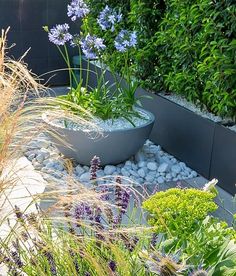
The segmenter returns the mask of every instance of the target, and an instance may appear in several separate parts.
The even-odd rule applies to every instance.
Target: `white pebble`
[[[153,162],[148,162],[147,164],[147,168],[150,170],[155,171],[153,170],[157,170],[157,163]]]
[[[138,162],[138,167],[143,168],[141,167],[145,167],[147,163],[145,161],[142,161]]]
[[[177,174],[180,173],[181,169],[182,168],[178,165],[173,165],[171,168],[171,170],[172,172]]]
[[[138,152],[137,154],[136,152],[135,159],[136,162],[145,161],[145,157],[143,153],[142,152]]]
[[[79,165],[75,168],[75,170],[77,175],[80,176],[86,171]]]
[[[35,157],[36,155],[33,153],[31,154],[27,157],[28,159],[28,160],[32,161]]]
[[[83,182],[89,182],[90,181],[90,177],[91,177],[89,172],[87,172],[83,174],[80,176],[80,181]]]
[[[163,173],[167,171],[169,167],[169,164],[167,163],[162,163],[158,168],[158,172]]]
[[[105,176],[106,175],[112,175],[115,171],[116,173],[116,167],[112,165],[106,165],[104,169]]]
[[[161,176],[160,175],[157,179],[158,184],[163,184],[165,181],[163,177]]]
[[[146,176],[145,170],[142,168],[141,167],[138,171],[139,176],[143,178]]]

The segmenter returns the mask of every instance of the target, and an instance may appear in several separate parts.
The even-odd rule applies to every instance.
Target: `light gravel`
[[[99,118],[95,118],[91,120],[91,125],[81,124],[72,121],[59,119],[54,119],[50,121],[50,124],[54,125],[58,127],[61,127],[76,131],[81,130],[86,131],[90,131],[88,130],[94,131],[94,128],[90,129],[93,124],[97,126],[101,131],[109,132],[118,130],[131,129],[135,127],[139,127],[144,125],[149,122],[151,118],[149,114],[145,110],[139,109],[135,109],[135,110],[138,114],[138,116],[133,115],[130,119],[130,121],[124,118],[118,118],[113,120],[111,119],[107,120],[103,120]]]
[[[217,116],[211,113],[206,110],[202,110],[193,103],[192,103],[188,101],[183,97],[175,94],[167,95],[164,93],[160,93],[160,95],[167,99],[176,103],[197,114],[203,117],[211,120],[215,122],[221,122],[223,119],[219,116]]]

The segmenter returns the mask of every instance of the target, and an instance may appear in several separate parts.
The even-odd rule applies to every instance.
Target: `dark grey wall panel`
[[[211,178],[217,178],[219,181],[219,186],[228,191],[229,193],[234,194],[236,193],[236,137],[236,133],[230,130],[225,127],[220,125],[216,125],[215,132],[215,136],[213,146],[211,170],[210,174]]]
[[[150,139],[162,146],[165,150],[184,162],[199,173],[207,178],[209,178],[210,167],[215,124],[209,120],[205,119],[182,107],[158,95],[153,95],[140,88],[138,91],[138,95],[148,95],[153,97],[153,99],[143,99],[143,107],[155,114],[156,120]]]
[[[9,25],[11,28],[8,38],[8,44],[16,43],[16,46],[9,51],[9,54],[15,58],[19,58],[27,49],[32,48],[25,58],[25,62],[29,63],[29,68],[38,75],[44,74],[49,71],[58,69],[65,68],[65,64],[62,59],[56,48],[53,44],[49,43],[47,35],[41,26],[48,25],[50,28],[56,24],[70,23],[72,33],[78,33],[80,28],[80,22],[74,23],[67,17],[67,8],[68,0],[0,0],[0,29],[6,29]],[[65,71],[61,73],[57,73],[57,76],[51,79],[50,83],[56,85],[68,84],[68,73]],[[70,54],[73,55],[76,50],[71,48],[70,49]],[[45,74],[44,79],[46,80],[51,76]]]

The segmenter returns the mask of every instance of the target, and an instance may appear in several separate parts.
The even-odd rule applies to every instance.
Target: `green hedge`
[[[136,29],[139,34],[139,48],[133,55],[131,61],[133,72],[142,82],[144,87],[157,92],[163,90],[176,93],[182,95],[189,100],[202,107],[206,107],[209,111],[219,115],[236,119],[236,5],[235,0],[223,0],[225,1],[213,0],[145,0],[115,1],[109,0],[105,3],[111,6],[117,6],[122,7],[125,19],[124,27],[130,29]],[[111,49],[110,55],[107,59],[111,66],[114,60],[120,60],[120,67],[122,67],[122,59],[116,52]],[[105,5],[104,1],[100,0],[90,0],[97,14]],[[97,31],[101,35],[94,22],[91,15],[90,20]]]

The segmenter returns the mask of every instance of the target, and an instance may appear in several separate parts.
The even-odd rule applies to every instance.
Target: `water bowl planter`
[[[51,135],[49,134],[52,141],[58,149],[65,157],[75,159],[79,164],[86,165],[90,165],[90,161],[95,155],[100,157],[102,166],[109,164],[116,165],[128,159],[138,151],[149,137],[153,127],[155,119],[154,115],[150,112],[142,109],[138,109],[142,112],[145,113],[147,118],[144,123],[138,126],[130,126],[129,128],[121,129],[104,130],[101,134],[97,133],[93,130],[87,131],[80,129],[68,128],[64,126],[54,124],[48,120],[48,115],[44,114],[43,119],[48,126],[57,135]]]

